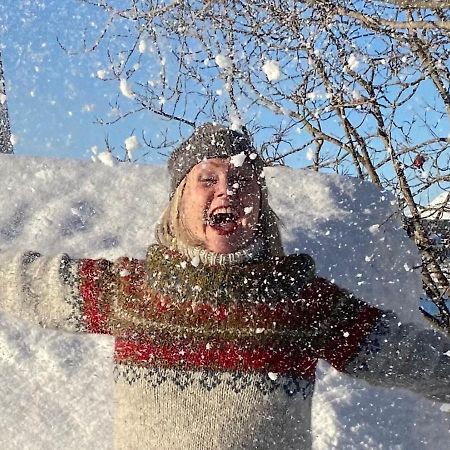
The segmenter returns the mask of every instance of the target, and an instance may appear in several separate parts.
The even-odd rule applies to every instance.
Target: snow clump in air
[[[266,76],[269,82],[270,81],[275,81],[279,79],[281,75],[281,73],[278,62],[274,60],[268,60],[263,64],[262,69]]]
[[[369,229],[370,233],[375,234],[377,234],[380,230],[380,225],[378,224],[374,224],[369,227]]]
[[[127,80],[128,79],[121,79],[120,81],[120,85],[119,87],[122,94],[123,95],[126,97],[131,99],[134,98],[134,94]]]
[[[306,159],[310,161],[312,161],[314,158],[315,154],[314,149],[310,148],[309,147],[306,153]]]
[[[198,255],[194,256],[191,260],[191,265],[195,267],[198,267],[200,263],[200,259]]]
[[[145,39],[141,39],[139,42],[138,47],[138,51],[142,54],[146,52],[148,47],[147,45],[147,41]]]
[[[89,104],[84,104],[81,109],[82,112],[92,112],[94,110],[95,106],[95,105],[91,103]]]
[[[359,62],[357,58],[354,54],[351,54],[348,59],[347,62],[348,66],[350,70],[354,70],[359,66]]]
[[[241,132],[243,124],[241,119],[237,114],[234,114],[230,115],[230,121],[231,123],[230,128],[231,130]]]
[[[241,167],[243,164],[246,158],[246,154],[243,152],[239,153],[230,157],[230,163],[233,164],[234,167]]]
[[[106,79],[107,75],[107,71],[102,69],[101,69],[97,71],[97,74],[96,72],[98,78],[103,80]]]
[[[217,55],[216,54],[215,60],[216,64],[222,69],[227,70],[232,68],[232,63],[231,59],[227,56],[221,53]]]
[[[129,159],[132,159],[134,154],[136,150],[140,148],[141,144],[140,143],[135,135],[133,135],[126,138],[124,142],[127,153]]]

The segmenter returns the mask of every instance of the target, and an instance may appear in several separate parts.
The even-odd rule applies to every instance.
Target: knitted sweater
[[[311,445],[310,421],[315,369],[318,358],[324,358],[339,370],[381,385],[405,387],[434,399],[450,402],[450,358],[444,353],[450,350],[449,339],[432,330],[419,330],[413,325],[401,324],[393,313],[381,311],[364,303],[326,280],[315,276],[313,260],[304,254],[264,260],[257,259],[233,265],[207,265],[161,246],[151,246],[146,260],[122,258],[114,262],[105,260],[72,260],[66,255],[50,259],[33,252],[14,257],[0,265],[0,307],[4,310],[47,327],[55,327],[76,332],[107,333],[115,336],[115,449],[221,450],[226,449],[309,449]]]

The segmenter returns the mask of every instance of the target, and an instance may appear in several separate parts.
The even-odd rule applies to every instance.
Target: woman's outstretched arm
[[[36,252],[29,252],[22,254],[4,252],[0,253],[0,310],[22,319],[47,327],[63,329],[67,331],[78,332],[109,333],[108,322],[110,311],[111,291],[114,287],[113,278],[113,263],[106,260],[75,260],[64,254],[52,257],[46,257]]]
[[[431,399],[443,402],[450,402],[450,336],[438,332],[432,329],[426,329],[414,324],[402,323],[393,312],[383,312],[377,321],[372,331],[364,340],[358,352],[345,368],[345,372],[370,383],[387,387],[399,387],[408,389]]]
[[[448,335],[415,324],[403,323],[393,312],[381,310],[369,305],[327,281],[319,278],[316,289],[323,292],[322,298],[330,301],[331,309],[321,324],[321,329],[326,337],[324,346],[319,349],[319,356],[327,360],[340,371],[365,380],[372,384],[388,387],[396,387],[405,388],[431,399],[450,403],[450,339]]]

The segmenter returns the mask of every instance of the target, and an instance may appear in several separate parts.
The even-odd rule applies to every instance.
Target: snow
[[[215,60],[216,63],[221,69],[228,70],[232,68],[232,61],[229,57],[224,54],[221,53],[216,55]]]
[[[145,39],[141,39],[138,44],[138,50],[141,54],[145,53],[148,49],[147,41]]]
[[[309,147],[306,153],[306,159],[310,161],[312,161],[313,160],[315,156],[315,152],[314,149],[310,148]]]
[[[74,257],[105,257],[113,259],[125,255],[142,258],[153,239],[153,228],[168,198],[168,180],[165,168],[122,163],[111,166],[83,161],[55,160],[1,155],[0,165],[0,194],[3,213],[0,217],[0,250],[35,250],[49,255],[65,252]],[[266,169],[265,175],[270,191],[270,201],[281,220],[284,245],[287,252],[306,252],[314,256],[319,274],[350,290],[367,301],[397,311],[402,322],[413,321],[426,325],[416,309],[421,290],[418,272],[404,269],[415,267],[419,261],[417,253],[392,211],[391,197],[386,193],[380,193],[373,185],[349,178],[278,167]],[[102,336],[73,335],[39,328],[0,314],[0,449],[51,449],[112,448],[112,339]],[[313,404],[312,432],[314,437],[314,450],[339,449],[418,449],[443,450],[448,448],[449,415],[447,406],[434,403],[402,390],[390,390],[369,386],[363,382],[340,374],[323,361],[319,366]],[[375,234],[370,231],[373,225],[377,225]]]
[[[268,60],[263,63],[262,69],[268,80],[269,81],[275,81],[279,79],[281,75],[280,67],[278,62],[274,60]]]
[[[133,159],[133,156],[135,152],[139,149],[141,145],[138,140],[137,136],[133,135],[128,137],[127,137],[124,142],[126,151],[128,156],[130,160]]]
[[[98,78],[103,80],[106,79],[107,75],[107,71],[102,69],[101,69],[97,71],[97,74],[96,72]]]
[[[238,114],[230,114],[230,128],[231,130],[241,132],[243,124],[242,120]]]
[[[17,144],[19,141],[19,136],[16,134],[12,133],[10,136],[10,141],[13,146],[17,145]]]
[[[195,267],[198,267],[200,263],[200,259],[198,255],[194,256],[191,260],[191,265]]]
[[[273,372],[269,372],[268,375],[268,376],[272,381],[276,381],[278,377],[278,374]]]
[[[115,166],[118,162],[118,161],[114,155],[109,151],[104,151],[97,154],[97,155],[93,157],[93,160],[96,161],[100,162],[107,166],[111,167]]]
[[[120,81],[119,87],[122,94],[123,95],[126,97],[131,99],[134,98],[134,94],[130,85],[129,84],[127,79],[122,78]]]
[[[438,218],[444,220],[450,220],[450,201],[449,203],[450,195],[448,192],[443,192],[433,199],[430,203],[426,208],[429,211],[423,212],[422,216],[427,219],[433,219]]]
[[[241,167],[245,160],[247,156],[244,152],[240,152],[239,154],[234,155],[230,157],[230,163],[235,167]]]
[[[355,69],[359,66],[359,62],[358,59],[355,54],[351,54],[348,59],[347,61],[348,67],[349,65],[350,70],[357,70]]]

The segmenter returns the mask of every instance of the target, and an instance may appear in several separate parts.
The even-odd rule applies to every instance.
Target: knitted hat
[[[226,158],[243,153],[248,157],[248,161],[260,172],[265,164],[254,148],[248,136],[220,125],[216,125],[209,123],[201,126],[195,130],[193,134],[176,149],[171,155],[168,161],[168,168],[171,179],[171,197],[182,180],[195,165],[206,159],[213,158]]]

